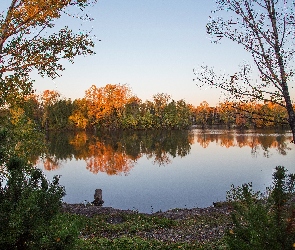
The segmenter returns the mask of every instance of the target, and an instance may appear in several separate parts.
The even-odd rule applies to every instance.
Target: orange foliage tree
[[[69,121],[73,123],[74,123],[77,128],[85,130],[88,125],[89,125],[88,112],[88,107],[87,102],[85,98],[80,99],[74,100],[73,105],[73,107],[74,105],[72,114],[69,118]]]
[[[123,115],[124,108],[128,101],[132,96],[131,90],[126,84],[122,85],[118,84],[108,84],[104,87],[98,88],[94,85],[90,86],[92,87],[86,91],[85,98],[88,103],[88,116],[92,125],[99,126],[104,126],[113,129],[117,129],[120,125],[120,120]]]
[[[209,107],[208,103],[204,101],[200,105],[193,109],[193,111],[195,118],[195,122],[203,126],[216,124],[217,125],[224,125],[229,128],[233,126],[240,128],[246,128],[277,127],[281,127],[288,124],[287,120],[288,116],[287,112],[285,108],[277,104],[270,102],[265,102],[264,104],[253,102],[244,103],[242,102],[231,102],[227,101],[220,103],[215,107]]]
[[[15,103],[15,98],[31,93],[33,81],[29,75],[33,70],[37,70],[38,74],[52,78],[59,76],[58,72],[64,70],[60,60],[65,59],[73,63],[73,59],[78,55],[85,55],[95,53],[92,49],[94,45],[87,32],[76,34],[66,26],[56,33],[52,32],[44,33],[54,28],[56,19],[60,18],[62,14],[67,14],[69,8],[77,7],[82,10],[91,3],[95,3],[97,0],[12,0],[10,1],[1,1],[1,5],[7,8],[6,15],[0,15],[0,105]],[[90,19],[86,17],[79,16],[83,19]],[[75,11],[70,12],[75,14]]]
[[[209,105],[206,101],[203,101],[200,105],[196,107],[195,112],[195,114],[196,122],[202,124],[200,125],[205,126],[207,124],[210,117],[210,113],[211,113]]]
[[[223,103],[219,103],[218,110],[219,115],[220,117],[220,121],[226,125],[228,127],[230,127],[234,120],[235,114],[234,106],[233,103],[229,102],[225,102]]]

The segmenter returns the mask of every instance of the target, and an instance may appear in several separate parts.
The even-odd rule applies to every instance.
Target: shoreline
[[[164,212],[158,212],[147,214],[132,210],[122,210],[109,207],[102,207],[90,205],[86,206],[83,204],[67,204],[63,203],[63,212],[84,216],[91,221],[100,221],[99,224],[104,223],[98,237],[105,237],[111,240],[115,238],[125,237],[139,237],[143,240],[155,240],[169,244],[188,244],[201,246],[208,243],[212,250],[215,243],[219,245],[225,235],[233,226],[231,218],[232,207],[227,203],[221,203],[220,205],[203,208],[197,208],[171,209]],[[170,221],[169,224],[174,226],[165,226],[146,228],[137,226],[142,225],[144,218],[150,218],[151,221],[156,221],[164,219]],[[123,228],[128,227],[129,223],[134,223],[138,229],[131,234],[124,229],[110,233],[110,228],[118,227]],[[88,236],[82,235],[87,238]]]
[[[223,213],[229,215],[233,208],[226,202],[215,202],[212,206],[201,208],[197,207],[191,208],[176,208],[170,209],[166,211],[159,211],[151,213],[146,213],[135,210],[127,210],[110,207],[97,206],[90,204],[85,205],[80,203],[76,204],[64,203],[62,205],[62,212],[68,212],[74,214],[80,215],[84,215],[87,217],[92,217],[96,215],[100,215],[102,214],[106,215],[123,214],[142,214],[150,216],[161,216],[173,219],[183,219],[186,217],[197,215],[201,215],[214,212]]]

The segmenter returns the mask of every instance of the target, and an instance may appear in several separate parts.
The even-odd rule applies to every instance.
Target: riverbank
[[[87,218],[88,222],[87,229],[81,232],[81,237],[90,244],[99,248],[101,241],[106,241],[110,244],[119,240],[120,241],[127,238],[131,240],[135,239],[143,244],[159,244],[160,248],[154,249],[165,249],[164,246],[170,246],[166,249],[180,248],[187,249],[217,249],[224,243],[223,239],[228,229],[232,226],[230,214],[233,209],[226,204],[204,208],[182,209],[172,209],[165,212],[158,212],[150,214],[146,214],[131,210],[121,210],[108,207],[100,207],[91,205],[75,204],[63,204],[63,211],[81,216]],[[114,247],[109,249],[122,249]],[[91,224],[97,226],[88,226]]]

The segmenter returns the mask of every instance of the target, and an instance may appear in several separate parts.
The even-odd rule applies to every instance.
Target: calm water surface
[[[104,206],[125,209],[131,209],[149,213],[161,210],[165,211],[172,208],[186,208],[211,206],[212,202],[226,200],[226,191],[230,189],[231,184],[238,185],[252,181],[254,189],[263,190],[271,184],[273,169],[278,165],[284,165],[290,172],[295,173],[295,146],[291,142],[291,132],[268,131],[204,130],[195,129],[190,131],[158,131],[150,133],[144,132],[128,132],[114,133],[110,135],[88,135],[84,133],[51,135],[49,139],[49,153],[44,157],[39,159],[37,166],[41,168],[50,179],[55,175],[61,175],[60,183],[66,187],[66,194],[64,201],[70,203],[80,203],[85,200],[92,201],[95,189],[100,188],[103,192]]]

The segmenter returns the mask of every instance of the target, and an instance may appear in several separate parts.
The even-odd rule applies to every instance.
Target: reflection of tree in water
[[[290,146],[289,148],[286,141],[290,140],[289,139],[289,138],[287,139],[284,135],[280,135],[276,137],[276,145],[277,143],[276,147],[279,153],[283,155],[286,155],[287,154],[287,150],[291,150]]]
[[[120,131],[95,135],[84,132],[79,132],[75,134],[56,134],[49,137],[48,152],[43,162],[45,169],[50,170],[56,169],[63,162],[67,159],[85,160],[87,169],[93,173],[104,172],[110,175],[114,175],[122,173],[127,174],[134,166],[136,162],[142,155],[146,155],[148,159],[152,159],[155,164],[162,165],[169,164],[172,158],[178,156],[183,157],[189,154],[194,138],[192,131],[162,131]]]
[[[47,137],[46,150],[39,159],[34,162],[37,164],[42,164],[46,170],[55,170],[59,168],[61,166],[62,162],[66,162],[67,160],[71,160],[73,157],[73,153],[74,147],[68,143],[70,139],[70,134],[68,133],[63,133],[59,132],[61,133],[50,133],[45,137]]]
[[[152,163],[159,165],[165,165],[171,163],[171,157],[174,158],[177,156],[183,157],[190,153],[191,146],[194,141],[194,137],[192,132],[187,130],[183,131],[162,131],[158,130],[151,133],[147,133],[144,138],[143,136],[142,143],[142,153],[146,154],[148,159],[154,159]]]
[[[261,148],[265,157],[269,157],[270,155],[269,149],[273,148],[277,150],[279,154],[283,155],[287,155],[287,150],[292,150],[288,146],[288,142],[292,140],[291,136],[287,137],[283,134],[279,134],[275,133],[268,135],[264,133],[263,134],[255,133],[251,134],[237,133],[221,133],[223,134],[217,133],[210,133],[210,130],[204,130],[195,134],[196,140],[203,148],[207,148],[210,144],[210,143],[214,142],[218,145],[228,148],[233,147],[251,147],[251,154],[255,157]]]
[[[61,164],[61,161],[57,159],[53,156],[46,155],[45,158],[42,158],[37,161],[37,165],[38,163],[42,163],[44,167],[44,169],[49,170],[47,171],[55,170],[59,168]]]
[[[126,154],[120,145],[116,150],[110,146],[112,145],[107,145],[101,142],[97,141],[96,143],[89,146],[89,153],[91,156],[85,159],[87,164],[87,169],[93,173],[104,172],[110,175],[116,175],[122,173],[127,174],[134,166],[134,161]]]
[[[222,134],[220,135],[219,136],[219,142],[220,146],[228,148],[233,147],[235,146],[234,137],[232,134]]]

